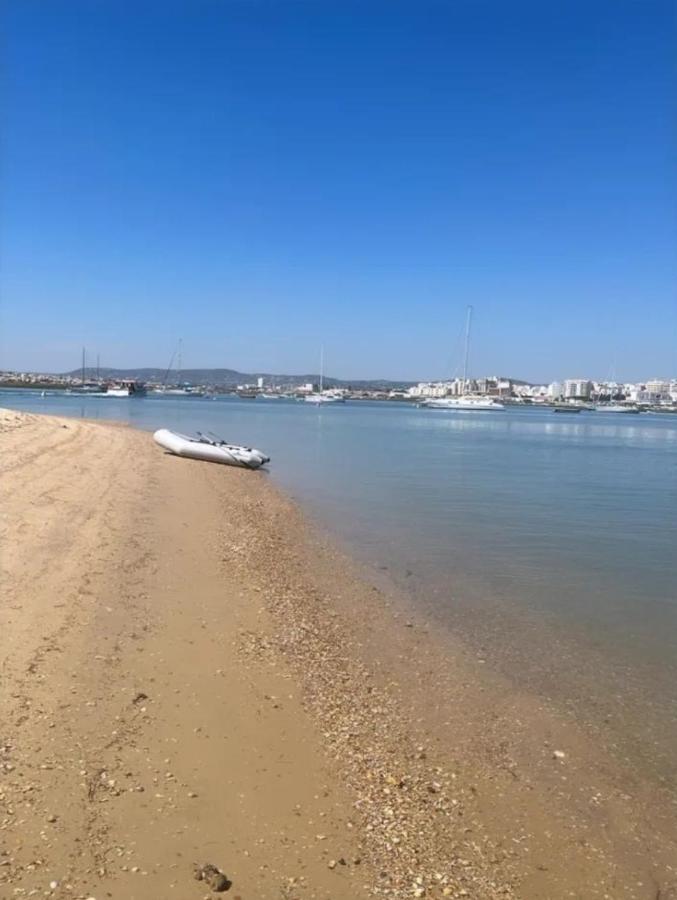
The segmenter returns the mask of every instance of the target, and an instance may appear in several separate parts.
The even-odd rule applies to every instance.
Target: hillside
[[[225,368],[208,369],[184,369],[181,373],[181,381],[193,384],[206,384],[218,387],[234,387],[241,384],[256,384],[258,378],[262,377],[265,384],[292,387],[308,383],[318,383],[319,373],[287,374],[278,374],[261,372],[247,373]],[[166,378],[168,383],[176,383],[177,373],[174,369],[168,373],[166,368],[146,367],[122,369],[101,367],[98,371],[99,377],[103,379],[136,379],[147,382],[163,382]],[[328,387],[351,387],[355,389],[377,389],[389,390],[408,387],[416,383],[411,381],[396,381],[381,379],[342,380],[324,375],[324,384]],[[85,370],[85,379],[94,379],[97,375],[97,369],[88,366]],[[79,378],[82,374],[81,368],[62,374],[66,377]]]

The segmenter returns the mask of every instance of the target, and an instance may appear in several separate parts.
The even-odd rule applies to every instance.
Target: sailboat
[[[86,349],[84,346],[82,349],[81,376],[81,380],[79,385],[75,385],[71,387],[70,392],[78,394],[93,394],[102,393],[102,387],[97,377],[96,381],[86,379]]]
[[[159,393],[172,396],[204,396],[204,391],[189,385],[181,385],[181,378],[182,356],[182,339],[179,339],[177,351],[173,354],[164,378],[162,386],[154,389],[154,393]],[[174,355],[177,355],[176,386],[172,387],[167,386],[167,382],[174,359]]]
[[[598,403],[593,407],[596,412],[615,414],[639,414],[640,410],[636,405],[630,405],[621,403],[614,400],[614,395],[618,390],[618,385],[614,391],[613,373],[612,369],[612,374],[609,380],[609,398],[607,402],[602,403]]]
[[[638,407],[630,405],[625,405],[618,403],[608,402],[610,403],[595,405],[595,411],[601,413],[624,414],[639,414],[640,410]]]
[[[467,309],[465,339],[464,362],[461,396],[455,397],[449,396],[425,400],[421,405],[428,408],[461,411],[501,411],[505,409],[505,405],[490,397],[467,393],[469,349],[473,307],[469,305]]]
[[[320,365],[319,388],[319,392],[310,394],[304,397],[305,402],[317,405],[332,403],[341,403],[345,402],[345,398],[339,393],[335,391],[324,391],[323,382],[324,377],[323,373],[324,369],[324,349],[322,346],[320,354]]]

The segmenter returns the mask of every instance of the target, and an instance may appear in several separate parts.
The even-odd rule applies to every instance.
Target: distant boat
[[[583,406],[578,405],[563,403],[561,404],[556,404],[553,408],[553,413],[576,414],[581,413]]]
[[[257,395],[260,399],[267,400],[278,400],[282,398],[282,394],[272,393],[261,393]]]
[[[182,358],[182,339],[180,338],[178,342],[177,348],[173,353],[161,385],[152,389],[153,393],[171,396],[192,396],[201,397],[205,394],[204,390],[193,386],[187,383],[181,383]],[[174,360],[177,356],[176,383],[174,387],[167,384]]]
[[[80,384],[76,385],[72,385],[69,392],[77,394],[92,394],[101,393],[102,387],[100,381],[86,380],[86,349],[82,347],[81,378]],[[97,364],[97,378],[98,376],[98,362]]]
[[[618,414],[639,414],[640,411],[638,407],[629,405],[624,405],[612,402],[604,404],[596,404],[594,408],[595,412]]]
[[[458,397],[449,397],[433,398],[424,401],[421,405],[428,408],[437,409],[475,411],[500,411],[505,410],[505,405],[492,398],[479,395],[463,395]]]
[[[327,394],[312,394],[305,397],[305,402],[318,405],[323,404],[345,403],[345,397]]]
[[[112,382],[106,387],[105,396],[113,398],[120,398],[141,397],[146,395],[146,387],[142,383],[132,380],[124,380],[116,382]]]
[[[345,399],[342,394],[334,390],[324,391],[323,383],[324,357],[324,350],[322,346],[320,354],[320,362],[319,391],[309,394],[304,397],[304,401],[311,404],[320,405],[336,403],[344,403]]]
[[[70,393],[79,394],[90,394],[101,393],[102,389],[101,383],[93,382],[84,382],[78,385],[75,385],[70,388]]]
[[[420,405],[427,408],[462,411],[505,411],[505,405],[490,396],[466,394],[471,324],[473,306],[468,306],[467,310],[465,340],[464,363],[462,386],[462,394],[457,397],[448,396],[424,400]]]
[[[187,396],[202,397],[205,393],[202,389],[194,387],[190,385],[154,389],[154,393],[158,393],[170,396]]]

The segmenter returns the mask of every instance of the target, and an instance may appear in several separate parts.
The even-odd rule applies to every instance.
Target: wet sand
[[[175,458],[156,448],[148,434],[117,426],[7,412],[0,414],[2,550],[0,745],[0,897],[42,896],[128,900],[217,897],[214,885],[243,900],[382,897],[648,898],[677,898],[677,832],[673,788],[634,773],[613,747],[597,744],[576,722],[511,684],[484,660],[438,634],[307,523],[297,507],[269,483],[267,475]],[[195,868],[210,862],[225,874],[220,883],[195,880]]]

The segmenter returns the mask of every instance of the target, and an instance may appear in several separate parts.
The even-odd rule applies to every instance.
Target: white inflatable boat
[[[198,432],[197,438],[174,432],[167,429],[160,429],[154,433],[153,438],[161,447],[178,456],[252,469],[256,469],[269,462],[270,458],[259,450],[231,444],[217,438],[207,437]]]

